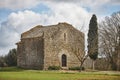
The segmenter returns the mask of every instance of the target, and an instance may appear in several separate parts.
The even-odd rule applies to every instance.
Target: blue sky
[[[8,8],[0,8],[0,18],[1,16],[0,22],[4,21],[4,19],[5,21],[7,17],[13,12],[17,13],[18,11],[31,10],[35,12],[40,13],[40,14],[44,12],[45,13],[46,13],[50,10],[49,7],[46,7],[48,6],[41,3],[31,8],[21,9],[17,9],[13,10]]]
[[[7,54],[9,50],[16,47],[15,43],[19,41],[20,39],[20,34],[24,32],[37,25],[47,25],[56,24],[59,22],[67,22],[71,24],[76,28],[87,34],[89,21],[92,15],[92,14],[96,14],[98,19],[98,22],[102,20],[105,16],[110,16],[112,13],[120,11],[120,0],[103,0],[105,1],[99,0],[0,0],[0,39],[0,55],[3,55]],[[84,26],[82,29],[81,26]]]

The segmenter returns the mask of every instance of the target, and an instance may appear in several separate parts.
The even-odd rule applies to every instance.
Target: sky
[[[0,55],[4,55],[8,54],[9,50],[17,47],[15,43],[19,42],[21,33],[22,33],[32,28],[37,25],[44,25],[44,26],[48,25],[57,24],[60,22],[66,22],[73,25],[73,26],[81,31],[87,35],[87,30],[88,32],[90,18],[92,17],[92,14],[96,14],[98,21],[98,23],[103,20],[105,16],[110,16],[112,13],[120,11],[120,0],[0,0]],[[84,44],[87,45],[87,43]]]

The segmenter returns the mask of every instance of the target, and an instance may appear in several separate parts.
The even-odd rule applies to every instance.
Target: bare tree
[[[77,58],[80,63],[80,70],[79,71],[81,72],[83,65],[84,61],[86,60],[89,55],[85,53],[85,50],[83,53],[83,50],[79,49],[77,51],[77,48],[76,48],[72,49],[72,50],[74,54]],[[82,52],[83,54],[80,53]]]
[[[120,64],[119,66],[120,58],[120,12],[116,12],[118,13],[114,13],[111,17],[106,17],[104,21],[102,21],[99,25],[99,31],[100,35],[99,33],[100,39],[99,37],[100,45],[100,49],[102,56],[105,56],[107,60],[110,64],[111,68],[114,70],[120,70]]]
[[[73,48],[72,47],[72,51],[77,58],[80,64],[80,72],[81,70],[83,65],[88,56],[90,56],[92,58],[93,62],[93,70],[94,68],[94,62],[97,58],[98,54],[98,34],[97,30],[98,32],[97,21],[96,15],[93,15],[92,19],[92,23],[90,19],[90,25],[92,28],[91,29],[91,33],[87,35],[90,35],[90,37],[88,41],[89,43],[89,51],[86,53],[84,49],[84,46],[79,49],[78,50],[78,46],[77,46]],[[84,45],[84,39],[82,35],[81,36],[81,41],[78,42],[82,45]],[[83,29],[84,25],[80,28]]]
[[[72,49],[73,52],[75,56],[75,55],[80,63],[80,71],[82,70],[82,68],[85,61],[88,57],[89,56],[89,53],[87,53],[87,51],[84,51],[83,49],[78,49],[77,46],[76,47],[74,47],[74,49]],[[89,50],[90,53],[93,53],[96,48],[95,46],[96,46],[96,43],[94,43],[92,49]],[[84,44],[84,43],[80,42],[81,44]],[[84,51],[84,52],[83,51]],[[83,53],[83,54],[82,54]]]
[[[84,46],[85,37],[83,33],[81,33],[78,37],[77,35],[77,39],[80,39],[78,40],[77,41],[78,44],[77,44],[73,47],[70,48],[72,53],[74,53],[74,55],[77,59],[79,62],[79,68],[80,66],[79,71],[81,71],[82,70],[83,64],[86,59],[88,56],[85,52],[85,44]],[[78,30],[80,30],[83,29],[84,25],[82,25],[81,29]],[[75,40],[75,42],[76,42],[76,41]]]

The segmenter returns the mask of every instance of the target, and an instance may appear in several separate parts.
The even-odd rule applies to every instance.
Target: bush
[[[69,70],[80,70],[80,67],[70,67]],[[85,70],[84,66],[83,68],[82,66],[81,70]]]
[[[3,72],[7,71],[11,72],[14,71],[12,72],[17,71],[23,71],[24,69],[16,67],[2,67],[1,69],[0,67],[0,72],[3,71]]]
[[[60,70],[62,68],[59,66],[50,66],[49,65],[48,70]]]

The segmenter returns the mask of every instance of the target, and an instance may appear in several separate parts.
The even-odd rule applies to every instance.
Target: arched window
[[[62,56],[62,67],[66,67],[67,65],[67,57],[64,53]]]

